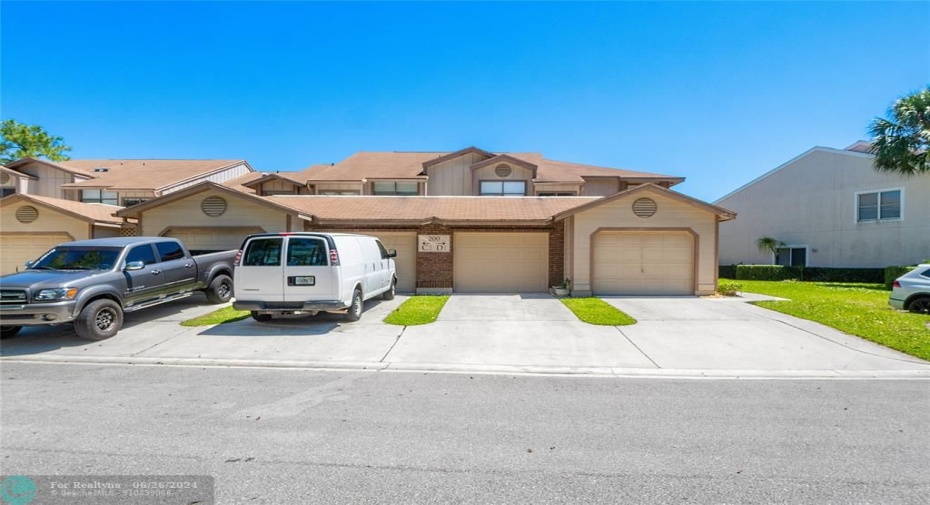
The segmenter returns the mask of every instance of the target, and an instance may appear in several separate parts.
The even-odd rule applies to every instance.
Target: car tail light
[[[893,287],[898,288],[902,287],[901,286],[900,282],[896,280],[893,283]]]
[[[242,250],[238,250],[236,255],[234,259],[234,266],[240,266],[240,262],[242,257]]]
[[[339,266],[340,262],[338,252],[335,248],[331,248],[330,251],[330,266]]]

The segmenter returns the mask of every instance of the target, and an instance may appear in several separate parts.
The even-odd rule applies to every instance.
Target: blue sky
[[[4,2],[0,3],[0,116],[42,126],[67,140],[74,158],[245,158],[258,170],[296,171],[315,163],[337,162],[355,152],[385,150],[450,151],[473,145],[492,151],[541,152],[551,159],[686,176],[678,190],[710,202],[815,145],[842,148],[866,136],[867,125],[897,98],[930,83],[930,2],[742,3],[727,2],[467,3],[171,2]]]

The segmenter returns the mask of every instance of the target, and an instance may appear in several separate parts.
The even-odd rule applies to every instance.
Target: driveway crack
[[[387,351],[384,355],[379,362],[383,363],[387,357],[392,351],[406,330],[407,326],[404,326],[400,333],[396,338],[395,341],[392,345]]]
[[[644,356],[658,369],[662,369],[662,367],[657,363],[646,353],[622,331],[619,327],[615,327],[620,334],[635,348]]]

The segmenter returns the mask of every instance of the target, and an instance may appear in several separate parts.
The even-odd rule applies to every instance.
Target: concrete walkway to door
[[[637,324],[623,327],[595,326],[581,322],[558,300],[547,295],[452,295],[436,323],[408,328],[385,359],[397,368],[491,369],[584,371],[631,375],[800,376],[872,376],[913,374],[930,378],[930,363],[817,324],[750,305],[740,298],[650,297],[616,297],[603,299],[637,319]]]

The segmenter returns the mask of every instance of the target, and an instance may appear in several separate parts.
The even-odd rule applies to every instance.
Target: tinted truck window
[[[156,263],[155,255],[151,244],[145,244],[143,245],[137,246],[130,250],[126,258],[126,263],[141,261],[145,265],[150,265]]]
[[[160,242],[156,244],[156,248],[162,261],[169,261],[184,258],[184,252],[179,243],[171,241],[167,242]]]
[[[282,238],[260,238],[251,240],[246,249],[242,263],[243,266],[279,266],[281,262]]]
[[[287,257],[287,266],[328,266],[327,255],[325,244],[323,240],[315,238],[305,238],[291,237],[288,244]]]

